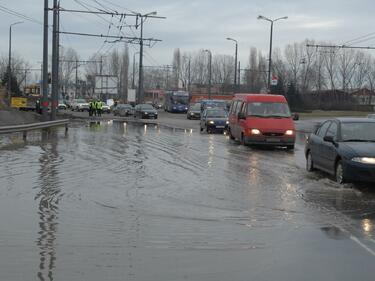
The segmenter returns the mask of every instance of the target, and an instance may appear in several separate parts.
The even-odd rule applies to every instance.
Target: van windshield
[[[268,117],[283,118],[287,118],[291,117],[290,109],[286,103],[272,102],[252,102],[254,103],[249,103],[247,107],[247,115],[249,116]]]

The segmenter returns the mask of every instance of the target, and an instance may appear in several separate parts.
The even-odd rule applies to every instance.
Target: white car
[[[108,113],[108,115],[111,111],[110,106],[109,106],[106,104],[102,104],[102,112],[104,113]]]
[[[72,111],[89,111],[89,104],[86,100],[82,99],[76,99],[72,101],[71,107]]]

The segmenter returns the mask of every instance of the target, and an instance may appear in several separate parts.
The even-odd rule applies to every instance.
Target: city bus
[[[188,92],[184,91],[168,91],[170,92],[166,92],[165,96],[164,107],[165,111],[175,113],[187,113],[189,106],[190,97]]]

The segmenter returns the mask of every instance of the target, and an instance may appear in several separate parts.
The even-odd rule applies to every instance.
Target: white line
[[[350,239],[356,243],[364,249],[373,256],[375,256],[375,252],[364,244],[356,237],[351,235],[350,238]]]

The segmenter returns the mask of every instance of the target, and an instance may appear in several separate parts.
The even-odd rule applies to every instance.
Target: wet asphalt
[[[306,134],[299,134],[295,152],[279,148],[273,149],[243,147],[222,135],[209,135],[189,130],[175,130],[153,125],[140,125],[109,121],[91,122],[74,122],[66,135],[63,129],[45,133],[36,132],[29,135],[26,144],[18,134],[0,138],[0,280],[140,280],[160,281],[193,280],[199,281],[218,280],[289,280],[374,280],[373,269],[375,262],[375,191],[371,185],[337,185],[324,173],[307,173],[304,168],[303,146]]]

